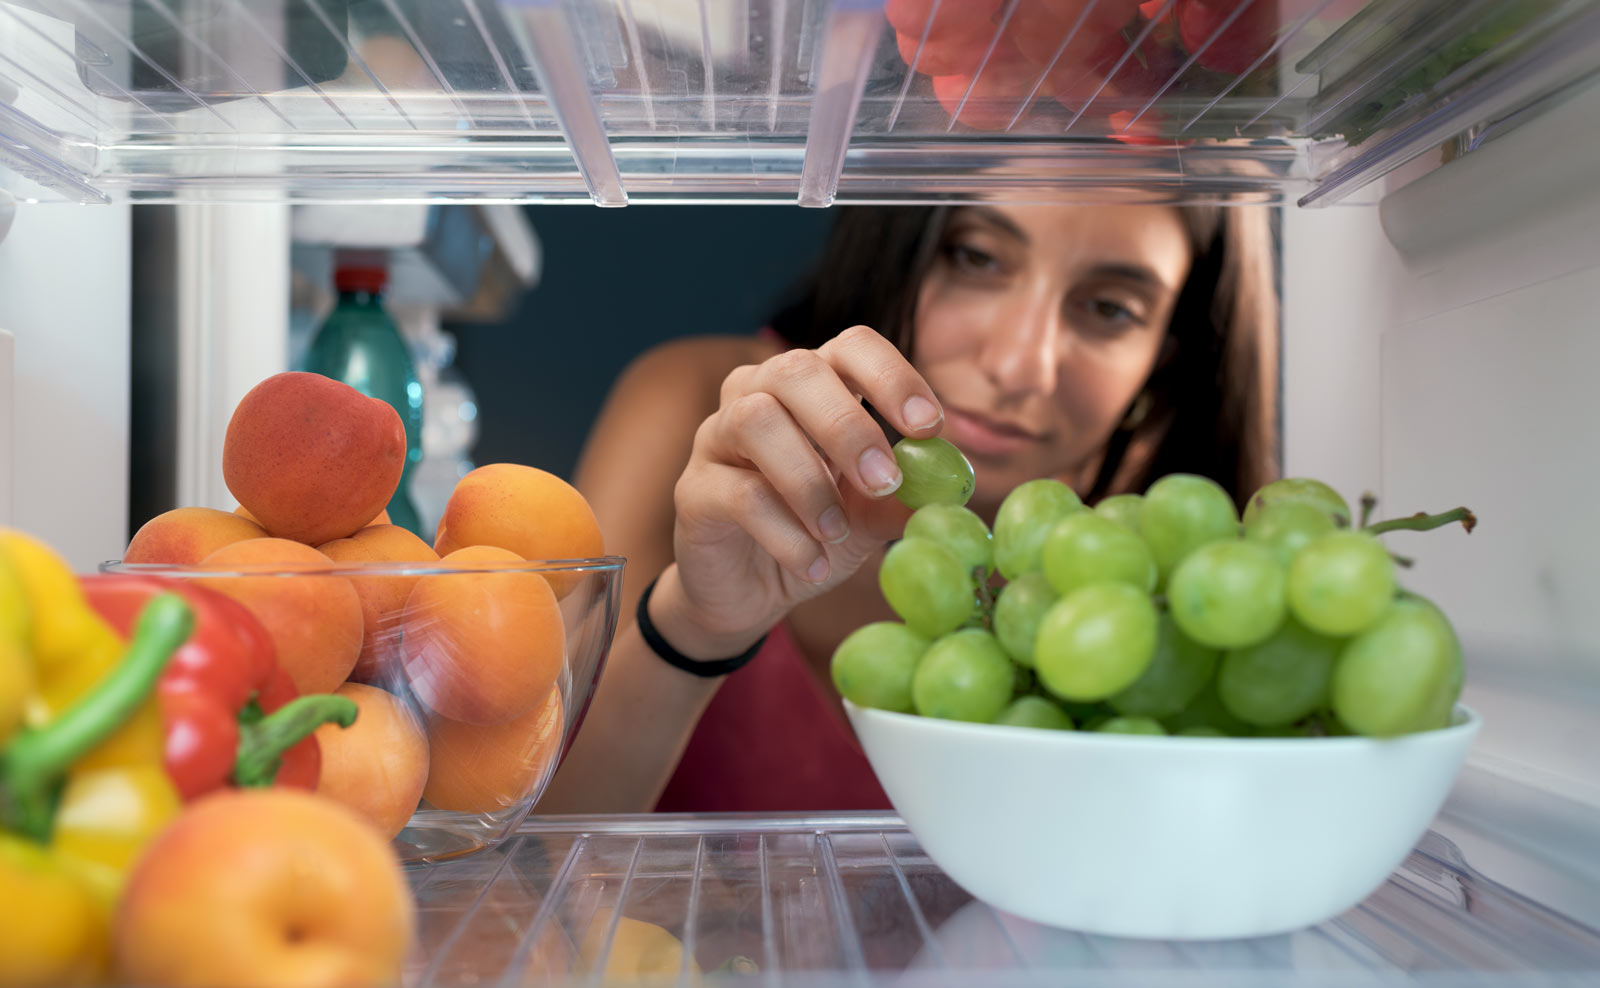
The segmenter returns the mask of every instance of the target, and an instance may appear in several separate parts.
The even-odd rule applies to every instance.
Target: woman
[[[608,665],[578,739],[541,805],[541,812],[853,809],[888,805],[849,730],[826,666],[837,643],[861,624],[892,617],[876,586],[877,563],[908,515],[892,494],[901,480],[890,451],[896,436],[944,436],[965,451],[977,474],[971,508],[989,520],[1010,488],[1033,477],[1057,476],[1090,502],[1112,493],[1143,490],[1154,477],[1179,470],[1211,476],[1241,500],[1275,474],[1276,314],[1267,213],[1253,208],[1125,206],[996,207],[844,209],[808,290],[758,337],[706,337],[664,345],[638,359],[619,379],[586,447],[576,482],[592,503],[611,550],[629,557],[623,614]],[[644,629],[633,620],[640,597],[651,582]]]

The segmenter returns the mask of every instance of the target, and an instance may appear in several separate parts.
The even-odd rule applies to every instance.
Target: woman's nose
[[[1004,396],[1024,396],[1030,394],[1052,394],[1056,387],[1059,342],[1062,338],[1059,309],[1055,306],[1026,300],[1003,312],[998,326],[987,336],[979,363]]]

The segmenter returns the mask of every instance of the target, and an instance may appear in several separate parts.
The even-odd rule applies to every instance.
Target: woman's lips
[[[977,413],[962,410],[946,404],[944,436],[968,453],[983,456],[1001,456],[1015,453],[1039,441],[1042,437],[1023,428],[994,420]]]

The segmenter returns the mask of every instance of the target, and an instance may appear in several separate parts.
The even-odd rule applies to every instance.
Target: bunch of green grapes
[[[1067,486],[1050,478],[1025,482],[1008,493],[990,527],[965,505],[974,487],[971,467],[956,448],[936,438],[895,447],[906,477],[899,494],[915,511],[878,570],[881,591],[900,620],[870,624],[847,636],[832,657],[832,676],[842,695],[860,705],[962,721],[1115,733],[1282,737],[1348,734],[1387,737],[1448,726],[1463,685],[1461,644],[1440,608],[1398,585],[1396,560],[1378,538],[1386,530],[1435,528],[1459,520],[1469,531],[1476,520],[1465,509],[1367,524],[1370,498],[1358,520],[1343,497],[1319,480],[1288,478],[1265,485],[1249,499],[1242,519],[1224,488],[1204,477],[1176,473],[1159,479],[1142,495],[1110,496],[1090,510]]]

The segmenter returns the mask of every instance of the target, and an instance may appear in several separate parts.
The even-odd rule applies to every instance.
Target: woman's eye
[[[947,248],[947,254],[954,265],[962,270],[989,272],[998,269],[998,260],[992,255],[978,248],[959,244],[955,244]]]
[[[1118,324],[1132,324],[1139,321],[1138,315],[1128,307],[1110,299],[1095,299],[1090,302],[1090,310],[1097,317],[1107,322]]]

